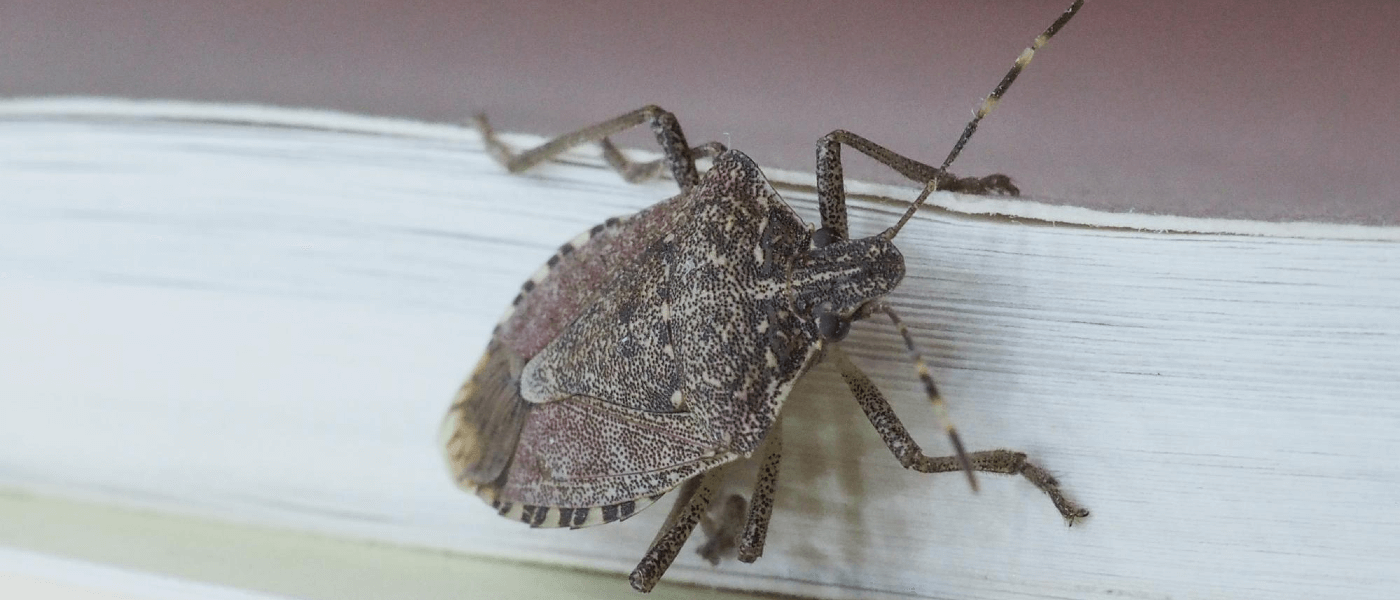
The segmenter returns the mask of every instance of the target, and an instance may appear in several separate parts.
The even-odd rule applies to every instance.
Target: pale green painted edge
[[[692,598],[720,600],[761,597],[749,594],[663,583],[651,594],[644,597],[630,590],[624,576],[550,567],[424,549],[410,548],[144,511],[10,492],[0,492],[0,545],[40,553],[243,590],[311,600],[340,600],[410,598],[415,600],[493,598],[511,599]]]

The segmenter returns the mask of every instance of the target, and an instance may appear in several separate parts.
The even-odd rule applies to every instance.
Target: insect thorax
[[[754,449],[772,424],[792,383],[806,371],[820,351],[822,338],[814,318],[821,307],[847,318],[865,303],[893,291],[904,274],[903,258],[893,244],[881,237],[839,241],[815,248],[810,230],[771,187],[756,166],[744,155],[731,151],[719,157],[687,200],[686,218],[651,242],[579,316],[529,362],[521,376],[521,393],[528,402],[540,403],[578,396],[597,398],[651,413],[691,412],[716,448],[746,454]]]

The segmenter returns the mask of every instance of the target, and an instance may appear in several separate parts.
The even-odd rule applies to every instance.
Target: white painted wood
[[[636,210],[673,192],[668,182],[628,187],[586,156],[517,178],[487,160],[474,134],[457,128],[337,115],[118,103],[11,102],[0,107],[0,487],[400,544],[626,572],[635,564],[665,513],[664,504],[622,524],[579,531],[532,531],[503,519],[449,483],[434,446],[437,421],[517,287],[560,243],[604,218]],[[907,473],[888,455],[830,367],[820,366],[795,391],[788,405],[784,470],[767,553],[757,564],[710,567],[687,549],[667,578],[827,597],[1014,598],[1384,598],[1400,585],[1400,433],[1400,237],[1394,229],[1250,225],[1258,236],[1166,233],[1052,224],[925,209],[899,237],[910,271],[894,301],[915,328],[969,447],[1026,450],[1095,514],[1079,527],[1065,528],[1049,503],[1024,480],[987,477],[975,496],[959,477]],[[846,347],[883,387],[930,453],[945,448],[891,329],[876,320],[857,325]],[[856,234],[877,232],[898,217],[897,203],[860,201],[851,214]],[[1143,229],[1188,229],[1165,217],[1133,216]],[[810,193],[784,192],[808,220],[816,218]],[[913,191],[864,188],[908,199]]]

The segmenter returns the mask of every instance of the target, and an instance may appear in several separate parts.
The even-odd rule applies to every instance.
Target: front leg
[[[986,195],[1019,195],[1019,191],[1005,175],[997,174],[979,178],[958,178],[947,171],[977,130],[982,119],[991,112],[1034,56],[1082,7],[1083,0],[1077,0],[1020,54],[1010,69],[977,109],[953,148],[940,167],[933,167],[905,157],[852,133],[840,130],[834,131],[819,141],[817,151],[817,185],[823,225],[836,239],[848,238],[844,187],[839,145],[844,143],[924,186],[924,192],[914,203],[905,220],[930,192],[940,190]]]
[[[1065,497],[1059,488],[1058,482],[1044,469],[1028,461],[1024,453],[1007,450],[995,450],[968,453],[965,458],[957,456],[929,457],[924,454],[872,381],[834,345],[831,350],[843,377],[866,415],[889,449],[905,468],[925,473],[942,473],[960,471],[969,468],[973,471],[1023,476],[1049,497],[1064,519],[1072,526],[1078,519],[1089,516],[1089,511]]]
[[[947,191],[984,195],[1018,195],[1019,191],[1006,175],[996,174],[983,177],[958,178],[945,170],[908,158],[856,134],[843,130],[835,130],[820,139],[817,146],[817,190],[823,227],[834,233],[837,240],[849,238],[847,221],[841,145],[849,146],[917,183],[926,185],[927,191]]]

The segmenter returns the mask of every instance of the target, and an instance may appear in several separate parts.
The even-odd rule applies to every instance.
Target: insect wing
[[[530,361],[522,375],[522,396],[532,402],[549,402],[572,396],[585,396],[638,411],[691,413],[720,448],[747,454],[755,448],[771,426],[792,383],[809,367],[820,348],[815,324],[794,310],[787,279],[791,261],[809,245],[809,232],[798,216],[783,202],[749,158],[732,151],[718,157],[692,194],[688,215],[672,231],[653,242],[580,317]]]
[[[518,379],[522,361],[508,348],[497,340],[493,340],[472,374],[459,391],[442,423],[439,441],[452,476],[459,486],[470,491],[494,482],[503,475],[515,450],[529,407],[519,393]]]
[[[519,441],[499,500],[525,506],[513,507],[497,506],[503,513],[519,509],[521,519],[535,526],[563,526],[578,527],[624,519],[689,478],[738,457],[731,453],[718,453],[695,419],[687,413],[650,413],[583,396],[533,406]]]

